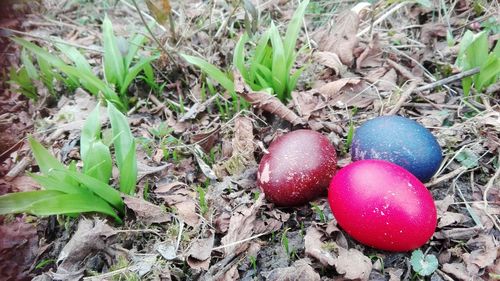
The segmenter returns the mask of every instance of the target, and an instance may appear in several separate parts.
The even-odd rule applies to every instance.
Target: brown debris
[[[171,219],[170,215],[162,208],[143,199],[130,196],[124,196],[124,202],[126,206],[134,212],[136,216],[139,220],[147,225],[154,223],[160,223],[169,222]]]
[[[291,267],[282,268],[278,268],[273,270],[266,275],[266,280],[271,281],[300,281],[304,280],[313,281],[320,281],[320,276],[311,266],[309,260],[305,259],[301,259],[294,262]]]
[[[279,117],[287,121],[288,121],[294,125],[303,124],[304,122],[301,118],[296,115],[293,111],[288,108],[276,97],[268,93],[263,91],[259,91],[255,92],[248,87],[239,73],[235,72],[234,75],[235,87],[235,91],[254,106],[270,113],[274,114]]]
[[[317,32],[313,37],[317,42],[319,50],[335,53],[344,65],[351,66],[354,59],[353,52],[358,43],[358,40],[356,35],[359,27],[359,18],[358,14],[348,9],[338,16],[335,21],[320,29]]]
[[[172,182],[170,183],[162,184],[158,185],[155,191],[156,196],[164,200],[167,205],[175,209],[175,211],[184,222],[190,226],[196,226],[199,222],[199,217],[196,211],[196,193],[190,190],[186,184],[179,182]]]

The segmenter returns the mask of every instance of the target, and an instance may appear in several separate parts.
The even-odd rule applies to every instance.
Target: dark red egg
[[[296,206],[304,204],[326,193],[328,185],[336,170],[336,154],[335,149],[326,136],[311,130],[297,130],[286,134],[271,143],[267,154],[264,155],[259,165],[257,180],[258,185],[263,192],[268,200],[280,206]]]
[[[431,194],[425,186],[412,174],[398,165],[382,160],[361,160],[350,164],[338,171],[330,184],[328,194],[329,203],[333,214],[341,227],[353,238],[366,245],[383,250],[404,252],[419,248],[429,240],[435,231],[437,220],[436,208]]]

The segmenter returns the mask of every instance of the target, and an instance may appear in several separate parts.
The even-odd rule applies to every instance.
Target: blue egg
[[[399,116],[382,116],[370,120],[366,122],[355,131],[351,147],[351,154],[353,161],[368,159],[379,159],[388,161],[396,164],[404,168],[410,172],[423,182],[430,180],[432,176],[437,172],[442,160],[442,151],[437,141],[430,131],[418,123],[410,119]]]

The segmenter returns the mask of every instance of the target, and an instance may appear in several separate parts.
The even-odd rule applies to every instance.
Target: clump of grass
[[[137,78],[140,73],[144,72],[143,79],[151,86],[157,89],[161,87],[156,84],[152,70],[151,62],[159,57],[156,55],[135,59],[139,49],[146,41],[145,35],[140,34],[133,36],[129,42],[124,40],[119,41],[114,34],[111,22],[106,16],[102,24],[104,52],[103,59],[103,65],[104,80],[95,75],[89,63],[81,52],[74,47],[59,43],[54,44],[60,53],[55,55],[31,42],[15,37],[11,39],[23,47],[21,58],[23,66],[17,71],[11,69],[10,80],[20,86],[20,93],[34,100],[38,97],[33,81],[41,80],[51,94],[55,94],[54,81],[60,81],[70,90],[82,87],[92,94],[98,96],[102,95],[106,101],[113,103],[119,110],[124,111],[128,109],[129,103],[127,94],[129,85]],[[33,55],[38,65],[37,69],[32,57]]]
[[[121,193],[108,184],[112,174],[112,160],[110,149],[101,139],[101,128],[98,105],[88,117],[83,127],[80,142],[80,152],[83,162],[83,170],[78,172],[74,161],[68,166],[63,165],[45,148],[33,138],[29,138],[29,143],[36,161],[42,174],[31,174],[32,178],[42,186],[41,190],[6,194],[0,197],[0,215],[18,213],[27,213],[39,216],[56,215],[64,214],[69,215],[90,212],[101,213],[113,217],[117,222],[121,223],[120,215],[124,214],[125,208]],[[108,113],[112,128],[115,157],[120,174],[119,180],[120,191],[126,194],[134,194],[137,176],[135,141],[131,133],[125,116],[110,103],[108,103]]]
[[[278,97],[281,101],[286,102],[291,99],[291,92],[295,88],[298,78],[304,69],[304,67],[292,72],[298,55],[302,49],[298,51],[296,49],[296,44],[306,8],[310,0],[302,1],[294,14],[284,37],[282,37],[274,23],[262,34],[255,39],[254,47],[247,57],[245,50],[246,45],[251,43],[251,39],[247,31],[242,35],[235,47],[233,58],[233,67],[237,69],[241,74],[245,82],[255,91],[266,91]],[[182,54],[182,57],[188,62],[198,67],[212,79],[218,83],[230,93],[233,99],[237,99],[235,92],[235,86],[230,74],[225,73],[215,66],[201,58]]]

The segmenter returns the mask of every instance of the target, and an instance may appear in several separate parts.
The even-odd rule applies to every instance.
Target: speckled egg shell
[[[420,247],[428,241],[435,231],[437,220],[436,208],[431,194],[427,189],[415,176],[399,166],[383,160],[362,160],[350,164],[338,171],[329,186],[328,199],[332,212],[340,226],[352,237],[363,244],[383,250],[403,252],[412,250]]]
[[[265,195],[268,200],[280,206],[296,206],[304,204],[317,197],[326,194],[329,182],[333,176],[336,169],[336,153],[333,146],[326,137],[319,133],[311,130],[296,130],[280,137],[271,144],[268,150],[269,153],[265,154],[260,162],[257,177],[257,181],[258,185]]]
[[[406,169],[422,181],[426,182],[433,176],[440,166],[442,159],[442,151],[437,141],[430,131],[418,123],[410,119],[399,116],[383,116],[372,119],[366,122],[355,131],[351,147],[351,154],[353,161],[368,159],[380,159],[389,161],[398,165]]]

